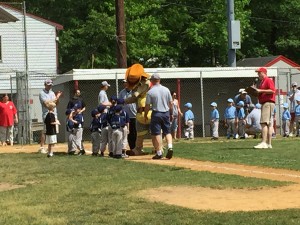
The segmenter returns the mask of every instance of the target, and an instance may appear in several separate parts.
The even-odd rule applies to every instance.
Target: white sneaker
[[[47,155],[48,159],[49,157],[53,157],[53,152],[49,153]]]
[[[38,152],[43,154],[47,154],[48,151],[43,147],[40,147],[40,148]]]
[[[270,144],[268,144],[268,148],[272,149],[272,145]]]
[[[256,149],[265,149],[269,148],[269,145],[264,142],[261,143],[253,147]]]
[[[290,132],[289,137],[293,137],[293,133],[291,133]]]
[[[122,158],[128,158],[130,157],[126,154],[122,154]]]

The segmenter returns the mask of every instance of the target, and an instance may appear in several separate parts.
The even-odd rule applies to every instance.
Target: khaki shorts
[[[261,118],[260,123],[263,124],[272,125],[273,123],[273,117],[275,105],[276,104],[271,102],[267,102],[263,104],[262,103],[261,112]]]

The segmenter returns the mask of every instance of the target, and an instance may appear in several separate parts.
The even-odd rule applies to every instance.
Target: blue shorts
[[[163,134],[170,134],[170,113],[168,112],[161,112],[153,111],[151,117],[151,121],[150,125],[151,135],[160,135],[162,129]]]

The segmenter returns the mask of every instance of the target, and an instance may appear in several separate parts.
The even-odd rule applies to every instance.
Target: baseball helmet
[[[190,109],[192,108],[192,104],[189,102],[184,105],[184,106]]]

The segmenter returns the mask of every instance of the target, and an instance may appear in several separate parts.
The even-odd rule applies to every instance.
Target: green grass
[[[262,166],[269,167],[291,169],[296,170],[300,170],[299,138],[293,138],[285,139],[281,138],[272,139],[272,149],[262,149],[260,150],[252,148],[261,141],[257,139],[235,140],[220,139],[222,140],[211,142],[210,139],[196,139],[192,141],[180,141],[176,143],[174,148],[175,156],[190,159],[219,162],[235,163],[242,164]]]
[[[252,212],[237,212],[219,213],[207,211],[199,211],[165,204],[157,202],[150,202],[133,194],[138,191],[163,186],[194,186],[209,187],[218,189],[227,188],[249,188],[256,189],[265,186],[280,186],[288,184],[283,182],[204,172],[192,171],[187,169],[139,163],[131,161],[103,158],[68,156],[61,154],[49,159],[43,154],[0,154],[0,183],[25,184],[27,187],[8,191],[0,192],[0,224],[20,225],[89,224],[118,224],[125,225],[140,224],[155,225],[168,224],[231,225],[295,225],[300,224],[300,209],[295,209]],[[299,141],[274,141],[274,149],[265,151],[254,151],[251,147],[257,142],[247,140],[218,143],[192,143],[180,142],[174,144],[175,155],[194,159],[209,160],[223,162],[235,162],[248,164],[299,169],[299,165],[291,160],[297,160],[299,156],[297,146]],[[282,165],[284,160],[290,160],[290,164]],[[290,149],[279,150],[280,148],[288,145]]]

